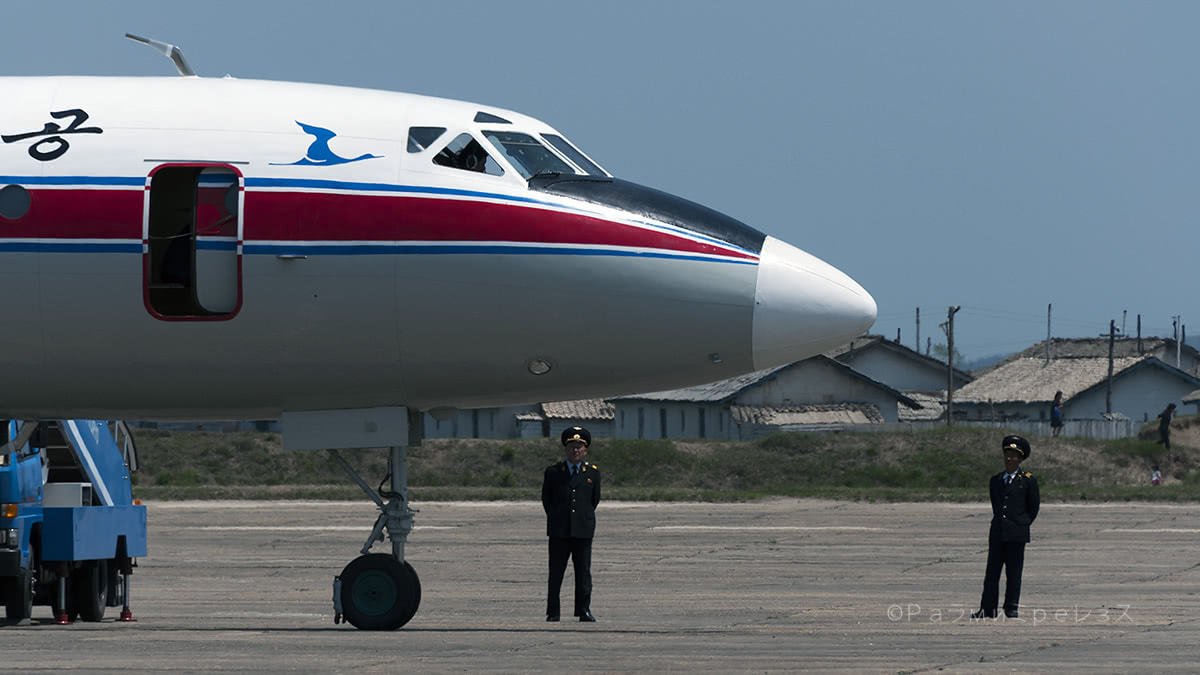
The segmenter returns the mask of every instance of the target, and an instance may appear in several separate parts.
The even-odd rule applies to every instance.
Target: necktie
[[[571,476],[574,477],[578,474],[578,466],[576,465],[572,465],[571,470]]]
[[[1014,476],[1015,475],[1006,473],[1004,481],[1006,485],[1010,485],[1012,480]]]

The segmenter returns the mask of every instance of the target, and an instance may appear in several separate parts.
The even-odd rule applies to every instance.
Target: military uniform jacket
[[[1040,507],[1040,496],[1037,482],[1031,473],[1019,469],[1009,485],[1005,485],[1003,471],[993,476],[989,484],[993,515],[989,536],[1004,542],[1030,542],[1030,526],[1036,518]]]
[[[585,461],[581,463],[578,475],[572,477],[567,463],[562,461],[545,469],[542,490],[542,503],[547,516],[547,535],[551,537],[570,538],[593,538],[595,526],[595,509],[601,498],[601,473],[596,466]]]

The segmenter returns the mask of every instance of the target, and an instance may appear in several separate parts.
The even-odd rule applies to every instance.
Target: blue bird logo
[[[322,166],[330,166],[383,157],[367,153],[354,158],[348,158],[337,155],[329,148],[329,141],[338,134],[328,129],[296,121],[303,131],[315,139],[308,148],[304,157],[294,162],[288,163],[269,163],[273,165]]]

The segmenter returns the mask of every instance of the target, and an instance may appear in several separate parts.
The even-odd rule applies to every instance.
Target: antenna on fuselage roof
[[[149,46],[155,49],[171,60],[177,69],[180,75],[185,77],[196,76],[196,74],[186,60],[180,48],[174,45],[143,37],[128,33],[124,36],[132,40]]]

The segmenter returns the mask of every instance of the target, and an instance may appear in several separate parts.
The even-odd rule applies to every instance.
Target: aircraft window
[[[21,218],[29,211],[31,204],[31,194],[21,185],[7,185],[0,189],[0,218],[15,220]]]
[[[442,149],[433,159],[434,163],[439,165],[498,176],[503,174],[503,170],[497,162],[487,152],[480,143],[469,134],[463,132]]]
[[[493,123],[510,124],[509,120],[503,118],[490,113],[479,111],[475,116],[473,121],[477,123]]]
[[[417,153],[423,151],[431,146],[436,140],[442,136],[446,129],[441,127],[411,127],[409,131],[407,149],[408,153]]]
[[[560,136],[551,134],[542,134],[543,138],[547,141],[556,149],[579,167],[589,175],[603,177],[608,176],[607,172],[590,160],[564,138]]]
[[[574,174],[579,173],[544,145],[528,134],[504,131],[484,131],[484,135],[504,154],[518,171],[527,179],[535,175],[546,173],[564,174]]]

